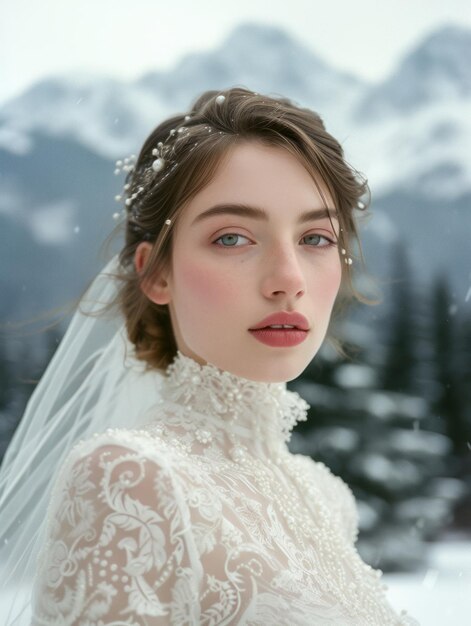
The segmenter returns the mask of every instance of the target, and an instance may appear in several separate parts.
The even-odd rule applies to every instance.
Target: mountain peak
[[[445,44],[450,44],[455,47],[463,45],[466,46],[471,46],[471,30],[456,23],[448,22],[425,37],[420,47],[433,47],[437,45],[442,46]]]
[[[269,24],[252,21],[245,21],[235,26],[226,40],[223,45],[231,45],[235,43],[240,46],[241,42],[257,49],[261,47],[279,46],[281,44],[294,46],[298,46],[297,41],[283,28],[274,24]]]
[[[406,53],[391,76],[371,90],[359,104],[355,116],[356,121],[378,119],[386,117],[412,113],[427,106],[442,101],[446,103],[468,97],[471,93],[471,71],[469,61],[471,57],[471,29],[448,23],[442,27],[425,36],[412,50]]]

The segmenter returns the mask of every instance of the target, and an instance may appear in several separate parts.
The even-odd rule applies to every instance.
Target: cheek
[[[227,312],[230,306],[237,302],[237,295],[240,291],[236,284],[235,273],[230,274],[222,270],[214,264],[199,264],[193,259],[184,259],[178,269],[179,283],[177,287],[179,300],[185,304],[185,308],[191,307],[193,313],[200,312],[212,315],[219,310]]]
[[[334,303],[340,287],[342,275],[340,263],[333,265],[329,271],[326,271],[316,277],[315,282],[314,294],[315,294],[317,300],[320,300],[321,304],[325,309],[330,311]]]

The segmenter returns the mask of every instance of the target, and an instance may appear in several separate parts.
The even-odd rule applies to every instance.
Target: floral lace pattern
[[[128,429],[110,429],[78,443],[69,454],[54,485],[48,511],[47,537],[37,561],[33,600],[33,626],[157,626],[166,624],[185,625],[310,626],[314,625],[357,626],[418,625],[404,610],[399,616],[388,603],[380,573],[362,561],[354,545],[358,534],[358,518],[354,496],[347,484],[321,463],[299,454],[291,455],[286,444],[296,422],[306,418],[308,405],[297,393],[286,390],[286,384],[253,382],[207,364],[203,366],[179,352],[163,379],[161,404]]]

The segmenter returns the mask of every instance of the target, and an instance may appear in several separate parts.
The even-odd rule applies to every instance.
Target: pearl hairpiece
[[[159,184],[171,173],[178,163],[174,162],[172,166],[160,179],[156,184],[154,175],[163,171],[171,161],[170,155],[174,150],[175,144],[170,143],[170,139],[176,135],[187,136],[188,128],[183,125],[172,129],[164,142],[160,141],[155,148],[152,149],[152,155],[156,157],[152,162],[150,167],[146,168],[143,173],[144,185],[139,186],[137,190],[128,198],[124,201],[127,207],[131,207],[135,199],[145,191],[146,183],[152,182],[154,187]],[[127,173],[131,172],[135,168],[136,158],[136,154],[131,155],[116,161],[114,173],[116,176],[123,171]],[[126,217],[126,208],[120,212],[113,212],[113,219],[118,220],[121,216]],[[139,216],[139,210],[131,208],[130,211],[132,220],[138,220]],[[219,105],[225,101],[225,96],[221,94],[215,98],[215,102]],[[115,196],[115,201],[120,202],[122,201],[124,194],[119,194]],[[143,232],[143,238],[152,238],[152,234],[148,232]],[[130,183],[126,183],[123,188],[124,192],[130,189]],[[137,223],[132,227],[136,230],[143,230]],[[184,117],[184,123],[191,119],[190,115]],[[190,150],[191,152],[199,143],[195,142]],[[212,132],[212,128],[207,124],[208,132]],[[170,224],[171,221],[167,219],[166,224]]]

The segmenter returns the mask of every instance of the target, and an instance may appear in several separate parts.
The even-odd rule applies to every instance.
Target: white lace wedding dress
[[[418,625],[404,610],[399,617],[387,600],[379,572],[363,562],[354,545],[358,533],[356,504],[350,488],[323,464],[301,454],[291,455],[286,444],[296,422],[306,419],[307,403],[283,384],[249,381],[209,365],[202,366],[180,352],[161,378],[162,403],[128,429],[110,429],[78,443],[69,454],[52,491],[48,512],[47,538],[38,557],[33,596],[33,626],[180,625],[314,626],[319,625],[359,626]]]

